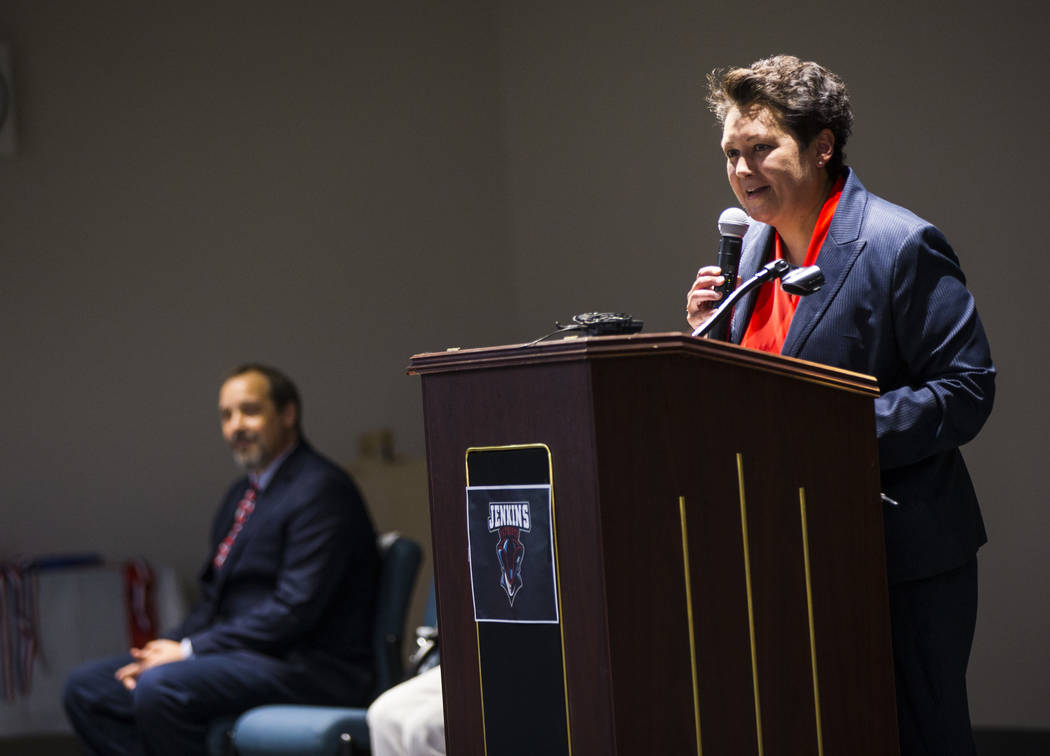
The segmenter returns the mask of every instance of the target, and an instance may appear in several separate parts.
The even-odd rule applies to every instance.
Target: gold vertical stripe
[[[812,583],[805,487],[799,489],[800,510],[803,545],[806,586],[811,658],[816,731],[818,751],[818,756],[823,756],[824,751],[823,747],[822,728],[815,635],[815,626],[813,608]]]
[[[746,501],[742,454],[737,452],[736,457],[737,462],[743,548],[749,627],[755,713],[756,733],[758,756],[764,756],[759,688],[759,681],[757,667],[757,655],[750,559],[750,553]]]
[[[695,629],[691,585],[691,579],[687,530],[687,521],[684,496],[679,496],[679,503],[682,537],[683,559],[688,627],[693,696],[694,719],[697,748],[697,756],[702,756],[700,711],[699,706],[699,693],[698,674],[696,654]]]
[[[488,754],[487,747],[487,733],[485,721],[484,704],[484,689],[482,673],[482,661],[481,657],[479,624],[475,619],[475,630],[476,646],[478,665],[479,699],[481,710],[481,717],[483,740],[483,747],[485,756]],[[469,456],[471,449],[468,449],[464,456],[465,468],[465,475],[466,485],[470,487],[470,479]]]
[[[562,661],[563,687],[565,710],[568,756],[572,756],[572,743],[566,661],[563,614],[564,614],[564,606],[562,598],[560,575],[560,558],[558,546],[553,479],[552,455],[549,448],[544,444],[537,444],[546,450],[548,460],[551,502],[551,523],[554,551],[555,578],[558,597],[559,620],[558,624],[560,637]]]
[[[484,701],[484,689],[482,673],[481,660],[480,642],[479,623],[475,621],[475,627],[478,663],[479,698],[481,709],[481,720],[483,733],[483,746],[485,755],[487,756],[488,752],[487,747],[487,730],[485,722]]]

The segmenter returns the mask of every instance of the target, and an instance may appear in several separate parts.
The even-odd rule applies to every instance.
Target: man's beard
[[[262,469],[266,453],[262,440],[258,435],[242,434],[234,438],[230,444],[233,457],[236,465],[246,472],[253,472]],[[241,450],[235,444],[242,440],[246,440],[251,443]]]

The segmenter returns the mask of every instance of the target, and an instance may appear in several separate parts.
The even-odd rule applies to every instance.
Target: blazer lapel
[[[258,528],[265,515],[268,500],[272,500],[277,482],[276,477],[266,489],[257,494],[253,511],[248,517],[232,545],[225,564],[220,570],[220,574],[224,577],[228,575],[232,566],[236,563]]]
[[[802,298],[792,320],[781,354],[794,357],[799,356],[813,330],[840,291],[855,261],[866,245],[866,240],[860,238],[860,228],[867,200],[867,193],[851,170],[827,235],[816,262],[825,276],[825,284],[819,291]]]
[[[297,462],[299,457],[298,448],[282,463],[270,481],[265,490],[259,492],[255,504],[255,508],[247,519],[232,546],[223,568],[220,568],[218,577],[220,585],[224,582],[236,562],[250,542],[252,538],[264,524],[267,517],[279,504],[287,487],[299,468]]]
[[[214,586],[212,598],[213,611],[217,610],[223,590],[223,586],[229,573],[229,567],[232,559],[238,547],[240,537],[243,533],[243,528],[234,543],[222,567],[216,568],[212,563],[213,556],[218,547],[218,543],[216,543],[202,573],[202,577],[206,577],[209,571],[212,575],[212,581]],[[247,477],[242,484],[238,487],[237,492],[230,503],[230,513],[222,537],[228,532],[233,523],[238,503],[243,497],[249,485]]]

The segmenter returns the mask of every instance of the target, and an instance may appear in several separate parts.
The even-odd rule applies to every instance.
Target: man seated
[[[74,670],[66,684],[64,704],[71,723],[89,753],[110,756],[125,754],[189,755],[206,753],[206,734],[213,719],[235,716],[254,706],[273,703],[364,705],[374,684],[372,642],[378,557],[373,526],[355,485],[345,472],[315,451],[301,436],[301,399],[292,381],[269,366],[250,364],[235,369],[220,387],[219,411],[222,434],[246,476],[236,481],[225,495],[213,523],[208,556],[200,575],[200,597],[183,623],[167,635],[125,655],[87,663]]]

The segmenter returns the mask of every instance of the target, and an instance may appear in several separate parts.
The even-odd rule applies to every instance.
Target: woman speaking
[[[820,292],[801,299],[784,292],[777,281],[747,295],[734,307],[729,339],[748,347],[827,364],[877,377],[882,394],[874,402],[883,491],[892,502],[884,507],[892,635],[902,756],[963,756],[976,753],[970,728],[965,676],[977,616],[977,551],[986,538],[977,498],[958,447],[974,438],[992,409],[995,372],[986,338],[957,258],[943,234],[921,218],[866,191],[854,171],[845,165],[843,150],[854,120],[845,87],[839,77],[815,63],[778,55],[742,68],[716,71],[709,76],[709,104],[723,126],[721,145],[732,190],[752,220],[743,242],[739,274],[743,281],[777,257],[797,266],[818,264],[827,280]],[[695,328],[705,322],[723,295],[714,288],[724,281],[717,266],[701,268],[687,296],[687,320]]]

